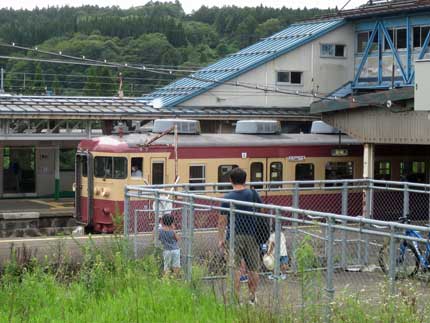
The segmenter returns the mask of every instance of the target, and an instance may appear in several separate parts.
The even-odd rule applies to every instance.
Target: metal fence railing
[[[262,303],[273,306],[276,311],[286,310],[288,306],[308,307],[313,306],[329,318],[333,302],[343,295],[356,295],[375,302],[382,301],[384,296],[397,293],[404,283],[404,279],[411,277],[416,289],[429,296],[429,288],[420,278],[428,268],[430,258],[429,227],[420,224],[428,220],[430,185],[369,180],[290,182],[268,183],[249,183],[259,191],[263,204],[223,199],[223,193],[230,190],[227,183],[195,185],[133,186],[126,187],[124,211],[124,234],[130,240],[135,257],[141,256],[149,245],[147,232],[155,233],[150,239],[154,245],[159,246],[157,233],[161,217],[166,214],[172,214],[181,238],[181,266],[186,280],[192,280],[194,270],[200,270],[219,294],[234,296],[234,277],[237,270],[244,274],[251,269],[259,272],[260,280],[257,294]],[[240,228],[247,220],[254,224],[257,218],[265,218],[272,229],[271,237],[257,246],[258,250],[246,247],[253,243],[243,239],[244,233]],[[267,259],[267,245],[272,243],[271,258],[273,267]],[[225,218],[227,222],[227,227],[219,226],[219,220]],[[219,240],[225,240],[224,249],[219,245]],[[258,240],[260,231],[251,233]],[[288,261],[283,257],[286,248],[288,255]],[[245,253],[246,262],[239,261]],[[416,225],[411,225],[408,221],[416,221]]]

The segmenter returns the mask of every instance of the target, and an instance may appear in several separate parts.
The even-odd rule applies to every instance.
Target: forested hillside
[[[94,6],[37,9],[32,11],[4,9],[0,11],[0,56],[66,60],[65,57],[48,55],[40,52],[46,51],[110,62],[118,62],[166,69],[161,73],[157,73],[126,68],[117,69],[95,66],[56,64],[45,62],[4,59],[0,59],[0,66],[5,69],[5,85],[7,93],[44,94],[48,92],[58,95],[99,95],[108,96],[115,95],[118,88],[118,73],[122,72],[125,96],[138,96],[170,82],[187,71],[196,69],[253,43],[297,21],[312,18],[328,12],[315,9],[292,10],[287,8],[277,9],[260,6],[255,8],[221,7],[203,7],[190,14],[185,14],[180,3],[177,1],[168,3],[150,2],[143,6],[124,10],[117,7],[105,8]],[[12,43],[26,47],[38,48],[38,51],[29,51],[3,46]]]

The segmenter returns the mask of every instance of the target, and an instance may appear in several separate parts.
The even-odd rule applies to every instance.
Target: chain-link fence
[[[305,315],[325,316],[329,320],[336,307],[350,297],[360,298],[371,305],[385,302],[392,294],[403,293],[406,286],[421,296],[413,299],[425,307],[430,292],[425,273],[429,267],[430,254],[429,227],[408,224],[412,221],[428,221],[429,185],[365,180],[347,181],[260,183],[250,183],[256,186],[262,203],[252,190],[244,190],[241,194],[223,196],[230,191],[225,183],[218,184],[139,187],[131,186],[126,188],[124,215],[124,232],[131,242],[135,257],[140,257],[148,246],[148,233],[153,233],[150,240],[157,246],[166,248],[165,241],[159,241],[159,230],[176,231],[181,240],[178,245],[181,256],[180,266],[185,278],[191,280],[196,277],[203,277],[222,300],[248,301],[248,288],[239,288],[247,280],[251,293],[256,284],[256,297],[261,305],[279,312],[297,310]],[[163,217],[173,216],[175,226],[162,225]]]

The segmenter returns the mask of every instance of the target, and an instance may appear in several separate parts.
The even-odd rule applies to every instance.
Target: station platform
[[[64,198],[57,200],[52,198],[44,199],[39,199],[29,198],[27,199],[4,199],[0,200],[0,238],[21,237],[50,236],[60,234],[66,234],[71,232],[76,226],[76,221],[74,217],[74,198]]]
[[[63,198],[56,200],[52,198],[44,199],[36,199],[34,198],[26,199],[0,199],[0,213],[7,212],[38,212],[45,213],[56,212],[61,211],[61,213],[66,212],[74,212],[74,198]]]

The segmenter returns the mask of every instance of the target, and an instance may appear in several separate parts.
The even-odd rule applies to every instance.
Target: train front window
[[[143,176],[143,158],[139,157],[135,157],[131,158],[131,177],[134,178],[142,178]]]
[[[95,177],[99,178],[103,178],[124,179],[127,177],[127,159],[122,157],[105,157],[97,156],[94,160],[94,173]]]
[[[154,161],[152,164],[152,184],[155,185],[160,185],[164,184],[164,162],[162,161]]]
[[[117,179],[123,179],[127,178],[127,159],[122,157],[114,157],[113,159],[114,177],[112,178]]]
[[[387,161],[379,161],[375,163],[375,176],[374,176],[376,180],[391,180],[391,162]]]
[[[189,183],[192,184],[197,184],[204,183],[206,182],[205,175],[205,166],[203,165],[194,165],[189,167]],[[203,190],[205,189],[204,185],[200,186],[192,186],[191,185],[190,190]]]
[[[312,181],[315,179],[314,164],[308,163],[304,163],[306,164],[298,164],[296,165],[295,174],[295,179],[298,181]],[[299,186],[304,187],[311,187],[314,185],[312,184],[302,184]]]
[[[218,168],[218,183],[226,183],[230,182],[229,175],[230,171],[233,169],[238,167],[238,165],[220,165]],[[219,190],[226,190],[231,189],[231,185],[223,185],[218,187]]]
[[[328,162],[327,164],[326,162],[325,173],[325,179],[328,180],[334,180],[353,179],[353,162]],[[339,183],[335,184],[331,183],[327,183],[325,186],[329,187],[330,186],[340,186],[343,184]]]
[[[81,167],[82,175],[83,177],[87,177],[88,168],[87,167],[88,161],[87,156],[82,156],[81,159],[81,165],[82,169]]]

